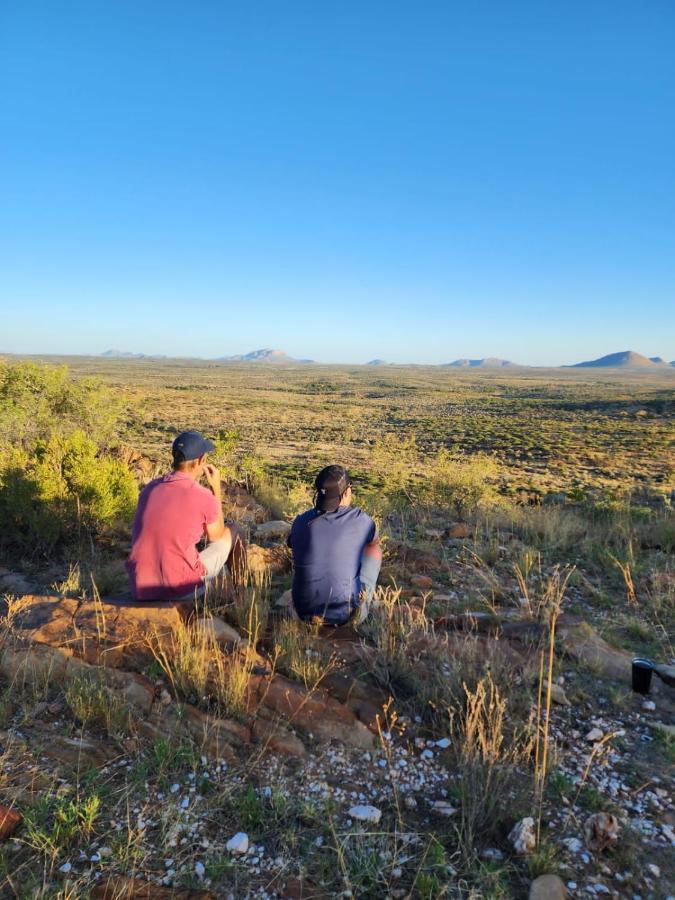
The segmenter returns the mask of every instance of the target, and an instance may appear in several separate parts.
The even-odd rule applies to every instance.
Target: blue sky
[[[0,9],[0,352],[98,353],[112,346],[137,352],[218,356],[269,346],[321,361],[361,362],[376,356],[393,361],[443,362],[462,356],[496,355],[531,364],[560,364],[625,349],[675,358],[675,12],[672,0],[595,2],[343,2],[339,4],[252,2],[41,2],[6,0]]]

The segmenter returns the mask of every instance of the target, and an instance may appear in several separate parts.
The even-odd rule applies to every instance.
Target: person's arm
[[[366,544],[361,556],[374,558],[381,562],[383,557],[379,535],[376,534],[375,538],[370,542]]]
[[[219,470],[212,464],[205,464],[204,474],[208,484],[218,504],[219,514],[217,519],[214,522],[205,524],[205,532],[208,539],[211,542],[223,539],[230,533],[230,529],[225,525],[222,507],[221,485],[220,474]]]

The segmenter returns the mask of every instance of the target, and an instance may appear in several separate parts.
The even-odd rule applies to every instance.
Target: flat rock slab
[[[31,641],[62,649],[93,664],[104,664],[109,667],[124,667],[134,668],[147,662],[150,652],[147,643],[148,638],[154,635],[160,640],[168,636],[194,612],[194,601],[150,602],[144,603],[126,600],[85,601],[55,596],[40,596],[28,595],[20,600],[20,606],[12,622],[13,629],[21,636]]]
[[[93,888],[89,896],[93,900],[216,900],[216,895],[209,891],[205,890],[170,888],[153,883],[123,876],[110,876]]]

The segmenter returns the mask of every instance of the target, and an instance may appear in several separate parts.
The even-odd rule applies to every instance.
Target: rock
[[[22,815],[14,809],[0,805],[0,841],[5,841],[13,834],[22,822]]]
[[[292,603],[292,592],[289,588],[288,590],[284,591],[281,595],[274,603],[275,608],[282,609],[286,609],[290,610]]]
[[[536,878],[531,884],[529,894],[529,900],[564,900],[567,896],[567,890],[564,883],[560,877],[554,874],[545,874]]]
[[[667,665],[661,664],[654,667],[654,671],[665,684],[671,687],[675,687],[675,665]]]
[[[196,632],[207,636],[217,643],[236,647],[240,645],[243,639],[239,632],[233,627],[220,618],[215,616],[207,616],[209,617],[195,619],[192,625]]]
[[[239,832],[228,840],[226,846],[227,851],[235,855],[244,855],[248,852],[249,844],[249,839],[246,833]]]
[[[656,705],[654,701],[648,700],[644,700],[641,705],[642,710],[647,712],[656,711]]]
[[[291,532],[291,524],[282,520],[273,520],[261,524],[256,527],[255,533],[256,537],[267,539],[276,538],[284,538]]]
[[[602,730],[596,727],[594,727],[586,734],[585,739],[586,741],[595,743],[601,740],[605,736]]]
[[[118,755],[111,743],[99,742],[86,739],[81,736],[69,737],[65,735],[51,734],[47,743],[40,749],[43,755],[76,772],[85,771],[89,769],[100,769]]]
[[[0,573],[0,594],[8,594],[22,597],[33,592],[36,587],[26,577],[19,573],[9,572],[5,572]]]
[[[258,544],[250,543],[247,550],[247,563],[249,571],[254,577],[267,576],[271,574],[279,574],[291,570],[291,558],[287,547],[283,545],[264,547]]]
[[[454,540],[465,539],[469,537],[469,526],[465,523],[453,523],[447,528],[446,533],[447,537]]]
[[[452,806],[452,804],[444,800],[440,800],[432,802],[432,810],[440,815],[447,817],[451,817],[458,811],[457,808]]]
[[[551,699],[554,704],[570,707],[571,703],[561,685],[554,683],[551,686]],[[544,688],[544,696],[546,689],[546,685]]]
[[[543,501],[544,505],[566,505],[568,500],[567,495],[562,492],[549,492],[544,495]]]
[[[484,848],[480,853],[480,859],[487,861],[500,861],[504,859],[504,854],[500,849],[496,848]]]
[[[514,848],[515,852],[520,855],[525,855],[533,851],[536,845],[535,821],[533,817],[527,817],[517,822],[509,834],[508,838]]]
[[[609,847],[614,845],[618,842],[619,824],[617,818],[612,814],[604,812],[600,812],[592,815],[584,822],[584,836],[587,848],[596,851],[601,851]]]
[[[304,757],[307,752],[305,746],[298,737],[278,723],[259,718],[253,722],[252,731],[254,737],[269,748],[273,752],[283,755],[299,758]]]
[[[657,722],[652,725],[654,729],[660,732],[668,737],[675,738],[675,725],[672,725],[661,722]]]
[[[153,882],[117,875],[110,875],[94,886],[89,895],[92,900],[215,900],[215,896],[212,892],[205,890],[184,889],[164,887]]]
[[[613,648],[597,634],[593,628],[586,623],[579,623],[569,624],[561,623],[558,629],[558,640],[564,652],[587,669],[603,678],[630,682],[632,669],[632,656],[627,652]]]
[[[365,750],[371,749],[374,745],[376,735],[359,720],[351,709],[331,697],[324,691],[319,689],[309,692],[302,686],[279,675],[272,677],[252,675],[250,679],[250,687],[252,694],[251,702],[254,706],[262,704],[268,711],[282,716],[296,728],[313,734],[323,740],[335,739],[354,747]]]
[[[421,574],[413,574],[410,579],[411,584],[418,588],[422,590],[430,590],[433,586],[433,580],[428,576]]]
[[[350,808],[348,813],[350,817],[359,821],[376,824],[380,821],[382,814],[380,810],[373,806],[369,805],[357,805]]]
[[[154,657],[147,642],[150,637],[170,651],[172,634],[192,615],[194,608],[193,601],[136,602],[127,600],[84,601],[48,595],[24,597],[12,624],[17,635],[29,641],[63,650],[67,656],[78,657],[88,663],[103,665],[107,668],[142,669]]]

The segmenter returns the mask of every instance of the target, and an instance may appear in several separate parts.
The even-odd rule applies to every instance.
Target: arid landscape
[[[440,898],[672,897],[675,888],[675,652],[674,371],[663,366],[641,370],[537,369],[223,364],[194,361],[84,358],[0,362],[1,675],[0,874],[2,896],[26,898]],[[133,603],[123,568],[138,488],[169,465],[171,440],[184,428],[196,428],[216,441],[227,518],[244,524],[251,542],[250,570],[241,588],[224,581],[200,603]],[[292,570],[285,540],[292,517],[310,505],[312,477],[331,461],[347,465],[354,482],[354,500],[377,518],[385,555],[373,614],[362,626],[328,629],[291,621],[285,605]],[[631,658],[645,656],[657,665],[647,697],[631,691]]]

